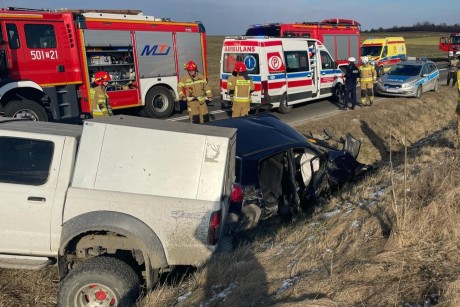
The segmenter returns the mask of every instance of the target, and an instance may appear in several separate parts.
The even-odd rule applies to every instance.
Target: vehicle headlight
[[[407,82],[402,84],[402,88],[406,88],[413,87],[416,83],[415,79],[414,81]]]
[[[383,86],[384,84],[379,78],[377,81],[377,85],[379,86]]]

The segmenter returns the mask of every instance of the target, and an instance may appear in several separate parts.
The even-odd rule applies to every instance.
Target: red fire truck
[[[296,37],[313,38],[322,42],[331,53],[338,65],[342,65],[348,63],[347,59],[352,56],[359,60],[360,56],[360,23],[354,20],[333,18],[324,20],[319,22],[275,23],[254,25],[247,29],[246,34],[248,36],[290,37]]]
[[[38,10],[14,8],[0,9],[0,110],[5,116],[30,118],[34,120],[61,120],[77,118],[90,113],[88,94],[95,72],[106,71],[111,75],[111,80],[107,88],[110,104],[114,110],[126,108],[138,108],[145,116],[159,118],[168,117],[176,109],[180,107],[176,90],[178,81],[185,72],[182,66],[190,60],[197,63],[200,72],[207,76],[206,57],[206,39],[204,26],[199,22],[175,22],[143,15],[140,11],[98,11],[89,12],[81,10]]]
[[[450,57],[454,55],[460,55],[460,33],[453,33],[449,36],[440,37],[439,48],[440,50],[448,52],[448,56]]]

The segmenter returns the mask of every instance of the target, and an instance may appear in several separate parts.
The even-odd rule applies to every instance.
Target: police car
[[[375,89],[378,94],[388,96],[392,96],[415,97],[420,98],[423,93],[427,91],[437,91],[439,83],[439,71],[435,63],[424,58],[409,58],[393,66],[388,73],[378,78]]]

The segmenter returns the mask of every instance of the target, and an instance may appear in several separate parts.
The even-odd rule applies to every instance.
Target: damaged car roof
[[[237,128],[237,145],[236,150],[237,156],[247,159],[257,159],[262,156],[266,156],[267,151],[275,153],[288,148],[299,146],[304,147],[308,143],[305,137],[293,128],[275,116],[269,113],[263,113],[253,116],[232,118],[210,122],[209,124],[217,126]]]

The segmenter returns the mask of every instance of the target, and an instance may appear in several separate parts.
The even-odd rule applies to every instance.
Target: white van
[[[220,75],[221,98],[224,104],[230,102],[230,96],[227,89],[227,80],[233,71],[234,65],[238,60],[245,63],[248,73],[255,85],[255,90],[252,94],[252,107],[259,107],[265,105],[270,105],[278,109],[279,113],[289,113],[294,104],[328,97],[339,98],[344,81],[343,74],[324,45],[316,39],[298,38],[241,37],[236,38],[228,38],[224,40],[221,57]]]

